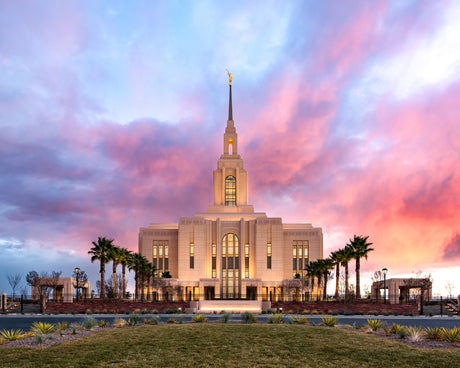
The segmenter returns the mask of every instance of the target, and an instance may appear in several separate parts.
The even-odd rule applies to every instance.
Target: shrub
[[[308,321],[308,317],[304,316],[295,316],[290,319],[292,323],[299,324],[306,324],[310,321]]]
[[[99,320],[97,324],[98,327],[103,327],[101,328],[107,327],[109,326],[109,322],[104,320]]]
[[[421,327],[417,327],[411,326],[409,327],[407,327],[407,331],[408,339],[413,342],[417,342],[423,339],[424,335],[424,333]]]
[[[442,339],[450,342],[460,342],[460,329],[456,327],[454,327],[450,329],[442,328]]]
[[[56,329],[60,331],[64,331],[67,330],[68,326],[68,324],[65,320],[64,322],[60,322],[56,323]]]
[[[153,317],[149,319],[144,319],[144,323],[147,324],[158,325],[160,320],[159,321],[159,317]]]
[[[54,324],[43,322],[37,322],[37,321],[32,324],[32,331],[36,332],[40,332],[44,334],[46,334],[51,333],[55,331],[56,327]]]
[[[70,327],[72,330],[72,334],[76,334],[76,330],[82,327],[79,323],[72,323],[70,326]]]
[[[128,318],[127,323],[130,326],[135,326],[139,324],[141,320],[139,316],[137,314],[133,314]]]
[[[208,320],[209,319],[205,317],[201,314],[197,315],[192,318],[192,322],[197,323],[207,322]]]
[[[116,318],[113,323],[114,326],[119,328],[124,327],[127,323],[127,321],[125,319],[121,318]]]
[[[173,324],[177,323],[177,320],[173,318],[169,318],[167,321],[167,323]]]
[[[443,338],[443,332],[442,328],[433,327],[435,328],[426,327],[425,330],[425,337],[429,339],[436,340],[442,340]]]
[[[223,323],[227,323],[231,320],[232,316],[231,313],[223,311],[221,313],[222,315],[220,319],[221,322]]]
[[[86,318],[82,321],[82,325],[85,329],[90,330],[94,329],[93,328],[97,326],[98,323],[96,319],[94,318]]]
[[[284,323],[284,321],[283,317],[281,313],[276,313],[278,314],[271,315],[269,316],[267,321],[268,323],[279,324]]]
[[[401,325],[394,323],[393,323],[390,328],[390,333],[395,334],[399,334],[399,333],[403,327]]]
[[[337,321],[337,317],[335,316],[322,316],[321,319],[321,325],[329,327],[335,327],[335,325]]]
[[[257,319],[252,313],[248,312],[244,312],[241,316],[242,322],[245,323],[249,324],[250,323],[256,323],[257,321]]]
[[[0,331],[0,334],[4,340],[8,341],[12,341],[24,338],[25,337],[24,334],[23,330],[19,329],[15,330],[11,329],[12,330],[7,330],[3,329],[5,330]]]
[[[397,334],[401,339],[405,339],[408,334],[408,329],[404,326],[402,326],[397,333]]]
[[[367,324],[368,322],[369,327],[372,331],[376,331],[380,328],[382,324],[381,320],[377,319],[367,319]]]

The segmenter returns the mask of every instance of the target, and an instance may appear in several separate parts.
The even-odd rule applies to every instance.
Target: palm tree
[[[330,258],[335,266],[336,268],[336,273],[335,271],[336,277],[336,282],[335,293],[334,297],[337,301],[339,298],[339,291],[340,271],[340,266],[341,262],[340,251],[335,251],[331,253]]]
[[[138,300],[139,295],[139,291],[140,275],[141,261],[143,256],[141,254],[137,253],[133,253],[131,257],[131,259],[128,265],[129,270],[133,270],[135,273],[135,297],[134,295],[135,300]]]
[[[117,297],[116,277],[116,273],[117,265],[121,263],[123,256],[121,249],[122,248],[116,247],[118,246],[114,246],[109,250],[108,254],[108,258],[111,262],[112,260],[113,268],[113,297]]]
[[[120,262],[121,266],[122,264],[122,298],[126,298],[126,284],[125,279],[126,267],[130,264],[132,256],[132,252],[129,250],[125,248],[120,248],[121,255]]]
[[[319,259],[315,261],[311,261],[306,268],[307,272],[307,276],[310,277],[311,281],[311,294],[313,297],[314,291],[314,281],[315,277],[318,280],[317,285],[317,296],[316,300],[319,301],[320,299],[322,280],[322,271],[321,267],[322,267],[320,260]]]
[[[314,288],[314,280],[316,273],[316,267],[315,269],[316,264],[314,262],[310,261],[308,265],[307,264],[305,268],[306,272],[306,277],[310,278],[309,279],[310,287],[310,300],[313,300]]]
[[[330,270],[334,268],[334,264],[332,260],[329,258],[325,258],[327,259],[320,259],[319,262],[320,267],[321,275],[324,279],[323,288],[323,300],[327,300],[327,285],[328,279],[330,272]]]
[[[350,243],[346,245],[353,249],[353,258],[356,259],[356,296],[358,299],[361,298],[360,291],[360,259],[363,258],[367,259],[368,253],[375,249],[368,247],[373,244],[367,242],[369,236],[363,237],[365,236],[360,236],[354,235],[354,239],[350,239]]]
[[[339,256],[341,264],[345,269],[345,300],[348,300],[349,296],[349,272],[348,263],[352,258],[353,260],[353,252],[351,248],[347,246],[346,247],[339,250]]]
[[[113,246],[112,242],[115,240],[111,239],[107,239],[104,237],[99,237],[97,242],[92,242],[93,246],[88,252],[88,254],[92,254],[91,260],[92,264],[95,260],[100,260],[100,274],[101,279],[100,284],[101,282],[100,288],[101,287],[100,297],[103,298],[105,297],[105,264],[108,259],[108,252]]]

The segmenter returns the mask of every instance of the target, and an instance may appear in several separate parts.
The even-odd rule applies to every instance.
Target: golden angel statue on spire
[[[229,77],[229,84],[232,85],[232,75],[228,70],[227,68],[226,70]]]

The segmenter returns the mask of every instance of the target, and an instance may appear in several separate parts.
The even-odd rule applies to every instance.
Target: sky
[[[368,236],[374,250],[362,264],[362,287],[368,286],[374,271],[388,267],[388,278],[432,274],[434,293],[446,295],[445,285],[451,280],[459,294],[460,250],[460,3],[456,1],[145,1],[20,1],[0,0],[0,292],[12,293],[6,275],[57,270],[70,277],[76,265],[87,272],[93,285],[98,278],[99,263],[91,263],[87,252],[100,235],[115,239],[115,244],[136,251],[139,228],[156,222],[171,223],[205,210],[212,201],[212,172],[222,151],[222,136],[226,125],[228,106],[228,68],[233,74],[233,115],[239,138],[239,150],[249,174],[249,202],[259,211],[288,222],[307,222],[324,229],[324,255],[345,246],[354,234]]]

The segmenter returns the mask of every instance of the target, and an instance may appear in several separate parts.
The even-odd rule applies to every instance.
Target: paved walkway
[[[65,315],[17,314],[9,313],[11,314],[0,315],[0,330],[5,329],[18,329],[29,330],[32,324],[36,321],[54,323],[67,321],[69,324],[82,322],[86,318],[102,319],[111,323],[117,318],[122,318],[127,319],[130,315],[123,314],[115,315],[111,314],[77,315]],[[383,321],[390,325],[393,323],[409,326],[434,327],[445,327],[449,328],[456,327],[460,327],[460,316],[447,317],[435,316],[430,317],[424,316],[416,316],[412,317],[406,316],[364,316],[360,315],[356,316],[349,316],[337,315],[338,323],[360,326],[367,326],[367,319],[378,319]],[[192,314],[139,314],[140,319],[155,317],[159,317],[161,322],[165,322],[172,317],[178,321],[190,322],[193,316]],[[302,315],[308,317],[310,323],[317,324],[321,322],[321,315]],[[218,321],[222,316],[218,314],[205,314],[209,321]],[[258,322],[262,323],[266,323],[269,315],[265,314],[257,315]],[[230,321],[241,321],[241,316],[238,314],[233,314]],[[289,318],[289,315],[284,315],[285,319]]]

